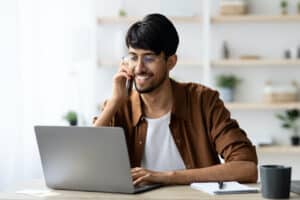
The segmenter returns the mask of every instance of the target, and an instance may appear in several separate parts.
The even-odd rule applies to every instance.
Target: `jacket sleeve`
[[[246,132],[240,128],[238,122],[231,118],[230,112],[226,109],[224,103],[219,97],[219,93],[210,89],[205,92],[205,106],[208,119],[207,120],[207,126],[210,133],[210,137],[215,148],[218,153],[224,158],[225,162],[236,161],[251,161],[257,163],[257,157],[255,148],[247,137]]]
[[[120,110],[118,110],[114,116],[112,118],[109,124],[109,126],[113,127],[116,126],[123,127],[122,118],[121,114],[122,116],[122,114]],[[100,107],[101,112],[103,111],[106,105],[108,100],[105,100],[103,104]],[[99,118],[96,116],[94,117],[93,118],[93,123],[94,125],[95,121]]]

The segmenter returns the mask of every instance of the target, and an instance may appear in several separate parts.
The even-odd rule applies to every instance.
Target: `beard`
[[[136,83],[136,81],[134,81],[134,85],[137,92],[141,94],[150,93],[154,91],[155,89],[159,88],[168,77],[168,73],[167,70],[165,70],[163,76],[161,76],[161,77],[157,82],[157,83],[150,84],[148,87],[143,88],[139,88]]]

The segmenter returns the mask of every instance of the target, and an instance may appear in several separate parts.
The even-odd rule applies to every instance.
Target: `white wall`
[[[204,55],[209,55],[211,60],[217,59],[221,59],[222,40],[228,41],[232,56],[236,58],[242,54],[258,54],[265,58],[282,58],[284,50],[300,45],[300,28],[299,23],[266,23],[258,24],[254,23],[220,24],[212,24],[208,27],[204,27],[199,24],[174,24],[179,32],[181,42],[178,49],[179,59],[198,61],[204,59]],[[220,69],[211,68],[210,86],[214,88],[215,76],[221,73],[233,73],[242,78],[242,82],[238,88],[236,100],[243,102],[260,102],[262,99],[263,87],[266,80],[271,80],[283,82],[288,82],[291,80],[299,80],[300,69],[293,66],[289,67],[277,67],[259,66],[253,68],[249,67],[237,69],[236,68]],[[103,0],[98,2],[97,16],[116,16],[120,7],[125,8],[129,16],[143,16],[151,12],[161,12],[165,14],[174,14],[186,16],[190,16],[196,13],[204,18],[202,10],[206,3],[210,2],[211,12],[212,16],[216,15],[218,11],[219,0],[215,1],[199,1],[195,0],[185,1],[184,5],[180,5],[180,1],[175,2],[170,0],[158,1],[138,1],[131,0],[125,1],[117,0],[103,3]],[[281,129],[279,123],[273,115],[281,111],[266,111],[262,110],[258,111],[241,111],[232,111],[232,116],[238,120],[240,124],[248,133],[250,138],[256,143],[272,140],[285,144],[289,143],[287,131]],[[113,35],[122,32],[123,36],[129,26],[125,24],[114,24],[112,25],[104,25],[98,27],[98,58],[103,60],[110,59],[117,60],[124,50],[119,51],[119,44],[123,50],[121,35]],[[100,102],[109,97],[111,88],[110,83],[117,66],[112,68],[107,66],[98,69],[98,77],[95,82],[101,92],[96,92],[96,99]],[[179,80],[185,81],[204,82],[203,74],[206,72],[200,67],[187,67],[177,66],[171,75]],[[279,1],[269,0],[249,0],[250,9],[251,13],[266,14],[280,14]],[[296,14],[296,2],[291,0],[290,3],[290,14]],[[204,35],[204,30],[209,30],[209,36],[212,41],[203,41]]]
[[[0,36],[0,92],[0,108],[1,112],[0,117],[0,157],[1,161],[0,170],[0,191],[19,182],[42,178],[42,171],[33,129],[33,125],[68,125],[62,117],[68,110],[72,109],[78,112],[80,116],[80,125],[90,125],[97,109],[94,94],[94,81],[96,65],[96,25],[94,0],[85,1],[79,0],[1,0],[0,5]]]
[[[20,91],[18,85],[20,75],[17,69],[18,64],[18,60],[16,59],[18,42],[17,35],[17,0],[12,0],[10,1],[0,1],[0,23],[1,27],[0,48],[0,89],[1,93],[0,98],[0,111],[1,109],[0,120],[1,125],[0,128],[0,138],[1,136],[0,145],[1,148],[0,153],[0,158],[1,162],[0,167],[0,175],[1,179],[0,184],[0,189],[9,182],[8,177],[14,173],[12,169],[8,171],[6,169],[15,161],[13,156],[14,152],[12,150],[11,146],[17,145],[18,141],[14,140],[14,137],[4,137],[8,134],[12,134],[17,138],[19,127],[15,125],[19,122],[18,112],[20,109],[20,105],[13,102],[12,99],[18,99]]]

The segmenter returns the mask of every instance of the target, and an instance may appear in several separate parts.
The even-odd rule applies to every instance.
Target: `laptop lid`
[[[122,128],[114,127],[72,127],[50,126],[35,126],[35,131],[43,168],[46,184],[49,187],[55,189],[63,189],[76,190],[93,191],[116,192],[123,193],[134,193],[134,189],[130,172],[130,165],[124,133]]]

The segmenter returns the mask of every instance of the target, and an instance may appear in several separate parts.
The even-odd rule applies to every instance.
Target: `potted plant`
[[[277,118],[282,122],[281,126],[286,129],[290,129],[292,131],[291,142],[292,145],[299,145],[300,143],[300,138],[298,134],[299,127],[298,120],[300,117],[300,110],[296,109],[285,110],[284,114],[277,114]]]
[[[280,4],[281,10],[281,14],[286,15],[288,12],[288,4],[287,0],[281,0]]]
[[[230,74],[232,75],[219,75],[217,78],[217,85],[219,89],[220,95],[223,100],[223,101],[228,102],[232,102],[234,99],[234,92],[237,85],[241,80],[234,75]]]
[[[64,119],[68,121],[71,126],[76,126],[78,121],[77,114],[75,111],[69,111],[64,117]]]
[[[125,10],[123,9],[119,9],[119,16],[121,17],[125,17],[127,14]]]

